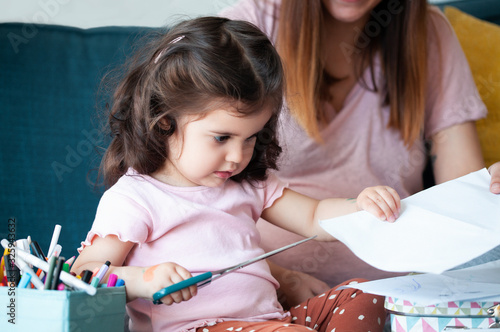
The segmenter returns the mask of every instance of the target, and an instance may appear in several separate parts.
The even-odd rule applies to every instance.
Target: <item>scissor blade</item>
[[[218,279],[221,276],[234,271],[262,260],[268,258],[281,252],[296,246],[313,239],[317,237],[317,235],[313,236],[285,246],[274,250],[244,262],[229,268],[215,272],[212,280]],[[216,274],[217,272],[221,272],[217,275]]]
[[[157,292],[153,296],[153,302],[157,304],[161,303],[160,299],[165,296],[172,293],[195,284],[199,287],[203,287],[209,284],[214,280],[219,278],[229,273],[254,263],[272,256],[276,254],[296,246],[312,239],[316,238],[316,235],[311,237],[291,244],[272,251],[259,256],[232,267],[212,272],[207,272],[172,285],[164,288]]]

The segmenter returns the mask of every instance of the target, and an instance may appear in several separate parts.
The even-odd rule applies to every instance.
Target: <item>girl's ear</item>
[[[159,120],[159,125],[162,130],[163,132],[164,130],[164,134],[168,136],[172,135],[175,131],[176,127],[176,123],[175,119],[170,116],[166,115]]]

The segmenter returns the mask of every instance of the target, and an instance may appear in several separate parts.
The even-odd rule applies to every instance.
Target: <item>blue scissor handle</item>
[[[210,272],[206,272],[174,284],[164,288],[153,294],[153,303],[157,304],[161,303],[160,299],[169,294],[176,292],[193,285],[211,278],[213,274]]]

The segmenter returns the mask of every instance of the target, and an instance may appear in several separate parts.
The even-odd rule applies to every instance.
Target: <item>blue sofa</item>
[[[33,25],[21,23],[0,23],[0,104],[1,109],[0,134],[2,145],[0,154],[1,190],[0,208],[3,213],[3,224],[15,225],[1,228],[0,237],[5,238],[14,232],[17,238],[25,238],[29,235],[47,251],[55,224],[62,225],[60,240],[63,249],[62,254],[67,258],[77,254],[76,249],[91,225],[103,187],[96,186],[96,174],[102,150],[106,145],[106,139],[100,132],[98,121],[99,113],[104,106],[106,96],[101,93],[101,79],[105,73],[121,64],[130,53],[134,43],[153,29],[136,27],[109,27],[86,29],[49,25]]]
[[[103,150],[107,143],[107,138],[100,133],[99,113],[104,106],[107,97],[100,84],[103,75],[123,62],[133,49],[134,43],[154,29],[139,27],[104,27],[85,30],[71,27],[17,23],[1,23],[0,28],[0,135],[2,147],[0,151],[0,209],[3,215],[2,225],[14,225],[0,227],[0,239],[13,235],[17,238],[25,238],[29,235],[40,243],[43,249],[48,248],[55,224],[63,225],[59,242],[63,247],[62,255],[68,258],[76,254],[76,249],[91,226],[103,187],[96,186],[96,173]],[[500,0],[450,0],[449,3],[478,17],[500,23]]]

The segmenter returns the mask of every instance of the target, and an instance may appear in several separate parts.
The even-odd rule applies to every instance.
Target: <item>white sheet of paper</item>
[[[396,272],[407,272],[440,273],[477,257],[500,244],[500,195],[492,194],[489,190],[490,175],[485,168],[454,180],[435,186],[402,200],[402,213],[395,223],[382,222],[367,212],[363,211],[336,218],[320,221],[320,225],[330,234],[345,244],[360,258],[378,269]]]
[[[480,301],[499,301],[500,297],[500,281],[498,277],[500,274],[500,261],[496,261],[460,270],[448,271],[440,275],[434,274],[409,275],[407,276],[384,279],[340,287],[343,288],[354,288],[362,290],[363,292],[401,299],[416,303],[420,305],[429,305],[454,301],[461,301],[482,299]],[[496,280],[492,279],[496,275]]]

